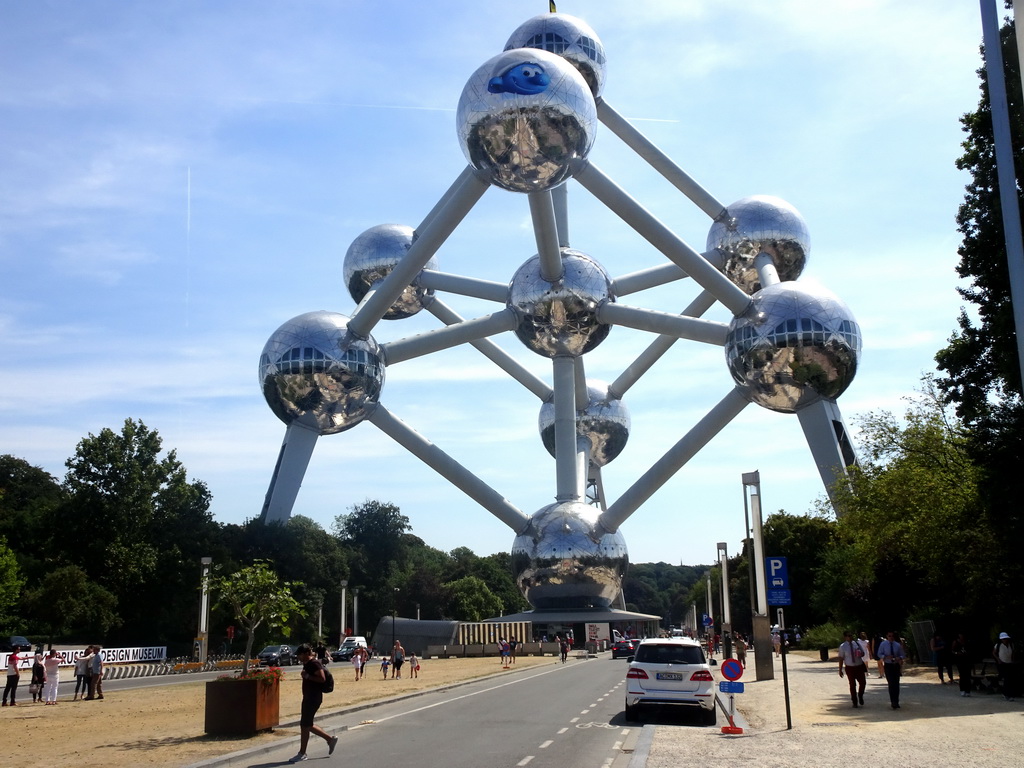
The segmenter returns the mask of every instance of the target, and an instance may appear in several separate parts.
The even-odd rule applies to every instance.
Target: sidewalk
[[[726,736],[717,728],[692,728],[665,723],[655,725],[645,768],[676,768],[682,762],[712,760],[746,764],[756,761],[759,768],[804,766],[819,767],[883,764],[888,768],[928,765],[994,767],[1021,764],[1024,754],[1024,730],[1020,726],[1024,703],[1006,701],[999,695],[974,694],[969,698],[960,698],[958,686],[939,684],[934,668],[911,669],[902,679],[899,711],[890,708],[886,682],[869,673],[864,707],[852,709],[846,678],[839,678],[836,658],[822,663],[816,653],[798,652],[787,655],[792,727],[788,731],[781,660],[775,657],[775,679],[764,681],[743,680],[746,692],[734,695],[744,735]],[[754,676],[753,659],[748,659],[747,675]],[[719,725],[728,724],[720,710]]]

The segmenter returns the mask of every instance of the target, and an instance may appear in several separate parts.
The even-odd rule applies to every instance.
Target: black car
[[[633,643],[628,640],[621,640],[612,644],[611,650],[613,659],[624,657],[628,657],[634,654],[635,649]]]
[[[5,636],[0,639],[0,652],[12,652],[15,646],[24,651],[31,650],[32,645],[29,640],[22,636]]]
[[[265,647],[257,656],[261,665],[270,666],[289,666],[295,664],[295,658],[290,645],[281,645],[273,645]]]

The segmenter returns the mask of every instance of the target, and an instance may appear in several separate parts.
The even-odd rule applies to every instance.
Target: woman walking
[[[57,651],[51,648],[43,663],[45,674],[45,683],[43,692],[46,705],[53,705],[57,704],[57,694],[59,679],[59,667],[61,659],[57,655]]]

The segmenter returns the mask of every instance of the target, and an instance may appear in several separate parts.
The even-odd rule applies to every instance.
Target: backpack
[[[324,676],[325,678],[323,683],[321,684],[323,693],[330,693],[334,691],[335,685],[334,678],[330,671],[325,667],[323,667]]]

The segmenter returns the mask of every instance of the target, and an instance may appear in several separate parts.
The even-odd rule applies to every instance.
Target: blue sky
[[[256,378],[257,359],[269,335],[285,320],[310,310],[353,311],[342,281],[342,258],[355,235],[382,222],[416,226],[465,166],[455,133],[455,108],[464,84],[524,20],[547,9],[547,3],[397,2],[0,2],[0,333],[7,351],[0,369],[0,452],[19,456],[61,478],[80,438],[133,417],[156,429],[194,477],[210,485],[217,520],[238,523],[259,513],[285,429],[263,402]],[[605,98],[724,204],[756,193],[780,196],[801,210],[813,241],[804,279],[830,288],[848,304],[863,328],[865,347],[858,376],[839,404],[850,427],[857,415],[881,408],[899,411],[953,328],[958,311],[955,216],[967,178],[953,167],[962,137],[958,117],[977,106],[980,21],[976,4],[921,2],[560,2],[558,10],[584,18],[603,41],[609,62]],[[803,513],[824,493],[796,419],[749,407],[621,528],[633,561],[708,562],[722,540],[735,552],[743,535],[742,472],[761,471],[765,509]],[[458,349],[389,367],[382,403],[529,514],[554,501],[555,467],[536,434],[540,402],[471,349]],[[467,545],[480,554],[509,550],[513,533],[369,424],[320,440],[294,510],[329,527],[335,516],[369,498],[397,503],[427,544],[445,550]],[[603,474],[612,502],[732,387],[720,348],[682,342],[626,396],[634,427],[627,450]],[[535,252],[526,197],[491,188],[437,255],[441,270],[504,282]],[[702,250],[711,221],[602,127],[590,159],[687,242]],[[662,263],[665,258],[570,181],[571,244],[600,261],[613,276]],[[617,327],[586,360],[588,376],[612,380],[650,340],[644,334]],[[629,298],[629,303],[678,312],[696,293],[688,281]],[[431,329],[438,322],[424,315],[379,325],[373,335],[382,342]],[[496,341],[548,382],[551,365],[506,334]],[[445,296],[465,318],[495,311],[495,305]],[[729,320],[718,306],[707,317]]]

